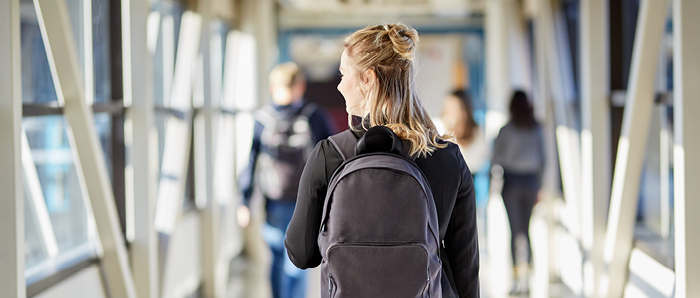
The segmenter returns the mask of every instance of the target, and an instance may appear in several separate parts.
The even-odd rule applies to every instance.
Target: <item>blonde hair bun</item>
[[[400,22],[395,24],[390,24],[384,25],[384,29],[386,30],[393,45],[393,50],[404,59],[411,61],[414,59],[417,45],[419,38],[416,30]]]

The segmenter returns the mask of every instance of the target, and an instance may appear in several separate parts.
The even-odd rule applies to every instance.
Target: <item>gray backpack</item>
[[[308,158],[315,145],[309,121],[310,116],[317,110],[317,106],[310,102],[291,115],[286,116],[282,115],[269,105],[255,113],[256,120],[263,124],[264,128],[261,137],[261,148],[256,169],[258,183],[263,194],[266,198],[274,200],[295,201],[302,172]]]
[[[404,143],[387,127],[377,126],[368,130],[362,139],[358,141],[350,130],[330,137],[330,141],[343,157],[344,163],[336,170],[331,179],[325,200],[318,243],[323,259],[321,266],[322,297],[329,298],[415,298],[441,298],[441,262],[439,256],[439,233],[436,209],[429,183],[413,160],[403,153]]]

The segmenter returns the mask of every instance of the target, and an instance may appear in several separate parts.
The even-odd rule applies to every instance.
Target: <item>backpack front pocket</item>
[[[423,297],[425,289],[430,282],[429,277],[429,255],[425,246],[421,244],[407,244],[365,243],[357,244],[337,243],[330,246],[327,251],[327,260],[329,271],[329,279],[334,282],[329,284],[332,293],[331,297],[344,298],[356,298],[389,297],[406,298]]]

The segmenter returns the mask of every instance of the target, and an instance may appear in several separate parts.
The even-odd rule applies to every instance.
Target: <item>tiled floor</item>
[[[509,232],[504,208],[499,198],[493,198],[487,208],[480,211],[478,221],[480,237],[480,246],[481,268],[480,276],[482,297],[487,298],[508,298],[512,273],[510,257]],[[269,282],[267,280],[270,255],[262,240],[249,229],[247,238],[246,254],[237,258],[232,262],[231,277],[229,285],[228,298],[270,298]],[[547,253],[546,248],[546,229],[544,225],[543,210],[536,207],[533,213],[533,218],[531,224],[531,233],[533,249],[533,269],[530,284],[531,291],[529,297],[538,297],[571,298],[576,297],[567,287],[560,283],[548,283],[549,278],[545,274]],[[320,298],[320,279],[317,268],[309,270],[307,298]],[[528,297],[526,295],[516,297]]]

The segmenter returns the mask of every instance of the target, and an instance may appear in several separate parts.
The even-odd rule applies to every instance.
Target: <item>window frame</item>
[[[95,115],[102,114],[109,115],[111,122],[110,132],[111,148],[102,148],[111,150],[112,154],[110,158],[112,165],[112,190],[118,209],[123,210],[125,193],[124,168],[125,155],[124,148],[124,120],[127,110],[123,102],[122,96],[123,92],[121,60],[121,0],[105,0],[103,4],[108,5],[109,31],[109,52],[108,65],[110,69],[110,79],[111,95],[107,102],[96,102],[90,99],[95,94],[85,94],[86,105],[92,110],[93,122]],[[31,277],[26,279],[26,292],[29,297],[33,296],[55,285],[82,270],[93,265],[102,263],[104,259],[98,255],[97,248],[101,239],[96,238],[76,248],[79,253],[64,260],[59,261]],[[66,115],[65,108],[58,102],[42,103],[22,102],[22,119],[34,117]],[[81,12],[83,17],[90,20],[80,20],[83,25],[80,29],[85,35],[86,51],[84,59],[93,59],[94,44],[92,37],[94,25],[92,21],[93,9],[93,0],[85,0],[80,4],[88,6]],[[86,69],[94,67],[94,61],[89,61],[84,64],[82,80],[88,84],[94,84],[94,72]],[[120,221],[124,232],[125,217],[123,212],[119,212]],[[83,86],[85,92],[95,92],[95,86]],[[87,212],[88,221],[94,221],[94,213]],[[71,151],[76,155],[75,148],[71,147]],[[44,35],[43,42],[47,42]],[[55,84],[56,80],[50,83]]]

